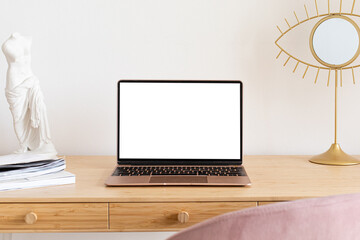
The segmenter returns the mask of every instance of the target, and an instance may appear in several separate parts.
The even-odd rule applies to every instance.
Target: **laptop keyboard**
[[[190,175],[195,176],[193,175],[210,176],[246,176],[245,172],[242,167],[236,167],[230,166],[232,167],[220,166],[222,167],[216,166],[146,166],[148,167],[142,166],[126,166],[122,167],[117,167],[114,172],[112,176],[129,176],[164,175]]]

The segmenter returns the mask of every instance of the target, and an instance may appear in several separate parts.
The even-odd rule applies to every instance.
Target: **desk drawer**
[[[108,212],[107,209],[108,203],[28,203],[22,204],[0,204],[0,230],[51,230],[92,229],[107,229],[107,216]]]
[[[179,230],[213,217],[219,215],[229,212],[256,206],[256,202],[198,202],[194,203],[110,203],[109,209],[110,219],[110,229],[124,231],[152,231],[161,230],[165,231],[172,230]]]

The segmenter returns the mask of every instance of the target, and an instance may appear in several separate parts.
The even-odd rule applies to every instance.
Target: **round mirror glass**
[[[341,16],[332,16],[320,20],[315,26],[312,32],[310,45],[312,45],[312,53],[317,60],[324,65],[335,67],[342,67],[349,64],[355,60],[359,53],[359,29],[355,22],[346,17]]]

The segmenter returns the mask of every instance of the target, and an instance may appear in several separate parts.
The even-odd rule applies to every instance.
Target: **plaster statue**
[[[40,87],[38,78],[32,73],[31,66],[31,37],[24,37],[18,33],[14,33],[2,44],[2,50],[8,63],[8,68],[7,72],[5,93],[12,115],[15,132],[21,147],[14,153],[23,154],[45,154],[55,156],[57,153],[54,146],[51,141],[46,109],[42,92]]]

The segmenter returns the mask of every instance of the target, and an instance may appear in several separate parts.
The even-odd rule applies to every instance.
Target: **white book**
[[[43,166],[33,167],[22,168],[14,170],[8,171],[0,171],[0,181],[3,181],[21,179],[28,178],[42,175],[47,174],[58,172],[64,170],[66,167],[65,161],[61,159],[59,160],[55,160],[51,163]]]
[[[0,191],[19,189],[35,188],[40,187],[59,185],[70,184],[75,183],[75,175],[66,171],[60,171],[60,172],[43,175],[39,176],[31,177],[20,179],[8,181],[0,181]]]
[[[52,154],[38,154],[28,153],[25,153],[21,154],[12,154],[0,156],[0,165],[15,164],[22,163],[26,163],[38,161],[53,159],[58,159],[58,157]]]

